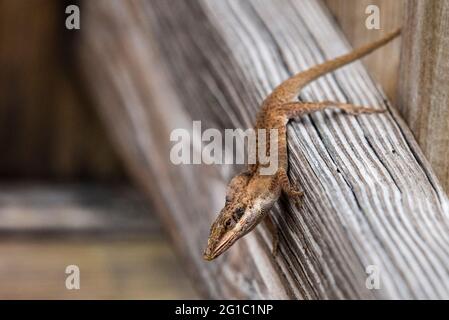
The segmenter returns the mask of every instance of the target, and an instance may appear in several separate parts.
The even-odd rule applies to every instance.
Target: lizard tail
[[[376,49],[384,45],[399,35],[402,30],[398,29],[388,34],[385,37],[356,49],[349,53],[317,65],[305,71],[298,73],[285,81],[275,88],[267,99],[272,103],[281,104],[289,102],[295,99],[302,88],[312,81],[329,72],[333,71],[370,53]]]

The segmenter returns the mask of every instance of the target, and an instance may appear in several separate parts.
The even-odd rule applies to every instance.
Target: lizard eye
[[[238,208],[234,211],[233,216],[234,220],[236,221],[240,220],[240,219],[243,215],[245,211],[245,209],[241,207]]]

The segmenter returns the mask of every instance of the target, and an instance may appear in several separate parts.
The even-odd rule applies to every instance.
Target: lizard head
[[[209,261],[215,259],[233,245],[239,239],[245,235],[257,225],[274,202],[275,198],[266,197],[266,189],[259,192],[253,189],[250,182],[252,175],[246,172],[235,176],[231,181],[228,186],[225,205],[211,227],[207,247],[203,255],[204,259]]]

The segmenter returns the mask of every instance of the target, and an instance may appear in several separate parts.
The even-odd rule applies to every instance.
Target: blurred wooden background
[[[192,299],[197,297],[179,260],[175,255],[148,203],[147,199],[131,187],[87,184],[28,184],[9,183],[0,185],[0,299]],[[66,277],[65,270],[68,265],[77,265],[80,269],[80,290],[67,290],[65,286]]]
[[[130,182],[84,87],[74,61],[76,34],[65,29],[65,7],[80,1],[36,0],[0,0],[0,103],[0,299],[184,299],[197,297],[168,240],[161,230],[147,200],[139,192],[128,186]],[[66,290],[64,269],[70,264],[79,265],[81,272],[81,290]]]
[[[33,0],[26,1],[0,0],[0,9],[0,93],[0,178],[12,178],[70,180],[95,179],[116,181],[124,178],[123,168],[88,97],[85,92],[76,67],[73,63],[75,33],[65,29],[65,7],[75,1]]]

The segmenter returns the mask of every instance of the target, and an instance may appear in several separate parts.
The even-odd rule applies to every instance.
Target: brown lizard
[[[298,73],[277,86],[273,91],[263,102],[256,119],[255,130],[262,129],[278,129],[278,168],[275,174],[269,175],[260,174],[261,164],[256,160],[256,164],[250,165],[246,171],[234,177],[228,185],[225,205],[211,227],[207,247],[203,256],[205,260],[212,260],[216,258],[228,249],[239,239],[248,233],[260,222],[265,218],[268,228],[273,234],[273,255],[276,251],[278,240],[276,228],[268,213],[283,191],[290,197],[299,197],[303,194],[291,185],[287,174],[288,164],[286,126],[289,120],[312,112],[332,107],[340,109],[349,114],[376,113],[386,111],[377,109],[357,106],[347,103],[329,101],[317,102],[294,102],[301,89],[306,85],[319,77],[366,55],[387,43],[401,33],[399,29],[378,40],[359,48],[349,53],[315,66],[303,72]]]

